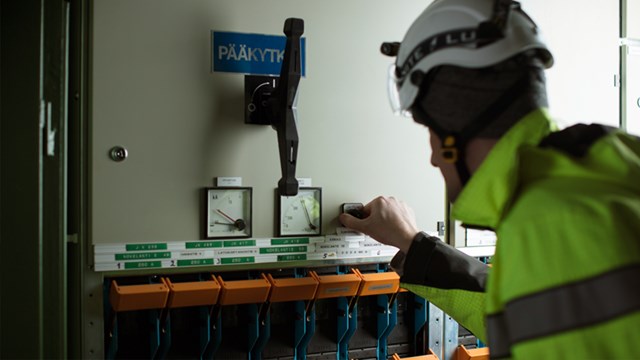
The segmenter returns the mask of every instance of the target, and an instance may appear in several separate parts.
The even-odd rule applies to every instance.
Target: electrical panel
[[[263,2],[208,0],[114,1],[96,0],[92,2],[91,147],[90,232],[93,270],[102,275],[104,350],[93,352],[108,358],[154,357],[159,358],[382,358],[423,354],[433,348],[442,355],[442,342],[429,341],[427,302],[399,288],[399,277],[386,265],[397,250],[343,227],[336,221],[343,203],[366,203],[379,195],[391,195],[406,200],[415,210],[421,228],[431,232],[445,216],[444,185],[437,170],[429,165],[428,129],[407,118],[393,116],[386,95],[387,68],[392,61],[378,52],[382,41],[399,41],[414,18],[425,9],[424,1],[408,1],[400,8],[381,1]],[[293,104],[298,139],[296,159],[297,196],[283,196],[278,190],[283,154],[278,126],[260,126],[254,117],[265,110],[283,82],[277,71],[251,66],[244,71],[227,67],[232,61],[281,60],[288,55],[276,46],[290,17],[305,20],[300,46],[301,74]]]
[[[414,208],[420,229],[434,233],[446,218],[444,184],[438,170],[430,166],[429,134],[425,127],[391,113],[386,92],[389,59],[378,51],[382,41],[401,41],[408,27],[430,2],[407,0],[400,5],[380,0],[325,1],[123,0],[91,0],[89,142],[90,150],[89,228],[91,275],[90,295],[102,293],[100,314],[90,314],[103,331],[87,335],[93,343],[104,344],[104,348],[92,347],[85,357],[230,358],[398,358],[432,352],[447,360],[455,356],[459,325],[436,307],[400,288],[388,263],[397,250],[343,227],[336,220],[343,204],[365,203],[379,195],[396,196]],[[593,46],[617,38],[617,3],[584,10],[571,22],[591,35],[580,37],[566,31],[566,14],[575,12],[575,1],[564,4],[534,1],[523,6],[540,26],[557,62],[547,73],[551,112],[565,125],[575,122],[597,122],[618,126],[618,91],[611,80],[618,70],[617,44]],[[278,70],[224,67],[232,60],[280,63],[285,55],[276,44],[284,38],[283,23],[292,18],[305,20],[300,46],[300,77],[293,101],[297,143],[282,150],[276,125],[254,118],[266,109],[281,85]],[[284,159],[295,159],[295,175],[300,189],[296,197],[286,198],[277,190]],[[460,328],[464,346],[482,348],[475,338]],[[597,33],[590,28],[594,16],[600,20]]]
[[[277,236],[277,206],[274,191],[280,178],[280,164],[276,134],[270,127],[245,124],[244,74],[213,70],[214,57],[229,59],[232,47],[236,58],[258,59],[259,53],[239,44],[213,43],[215,33],[261,34],[283,36],[284,19],[294,16],[304,20],[305,68],[297,93],[297,125],[300,142],[298,152],[296,177],[310,180],[310,186],[322,188],[322,235],[335,234],[340,204],[347,202],[367,202],[379,195],[393,195],[405,200],[415,209],[421,228],[431,231],[444,216],[444,185],[437,170],[429,165],[428,130],[410,119],[394,117],[388,106],[385,83],[390,60],[379,53],[380,43],[386,39],[400,40],[409,24],[424,8],[424,2],[412,1],[397,7],[381,2],[313,2],[281,1],[272,3],[215,1],[98,1],[93,4],[91,140],[92,151],[91,238],[94,245],[182,242],[204,240],[204,189],[213,187],[217,177],[241,177],[241,186],[253,188],[252,237],[268,238]]]

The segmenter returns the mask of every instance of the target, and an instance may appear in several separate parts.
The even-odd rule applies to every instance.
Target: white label
[[[320,260],[333,259],[337,258],[337,256],[336,252],[332,251],[328,251],[326,252],[322,252],[310,254],[307,255],[307,259],[310,260]]]
[[[322,252],[338,250],[342,248],[346,248],[349,244],[343,243],[333,242],[335,243],[321,244],[316,245],[316,251],[318,252]]]
[[[495,233],[491,231],[486,230],[482,230],[466,229],[466,246],[492,246],[496,244],[497,238]]]
[[[222,187],[238,187],[242,186],[242,178],[240,177],[216,177],[216,182],[215,186]]]
[[[364,234],[352,229],[344,227],[338,227],[336,228],[336,232],[338,235],[345,236],[349,236],[364,237]]]
[[[258,255],[260,251],[256,248],[252,249],[230,249],[216,250],[216,255],[221,256],[245,256]]]
[[[310,187],[312,186],[312,182],[311,178],[298,178],[297,180],[300,187]]]
[[[345,240],[339,235],[327,235],[325,238],[325,242],[342,242]]]

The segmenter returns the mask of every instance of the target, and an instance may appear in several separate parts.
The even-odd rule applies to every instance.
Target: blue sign
[[[212,31],[212,72],[231,72],[258,75],[270,75],[279,76],[284,55],[284,50],[286,43],[286,36],[224,32]],[[301,75],[304,76],[306,68],[305,64],[306,44],[305,38],[301,38]]]

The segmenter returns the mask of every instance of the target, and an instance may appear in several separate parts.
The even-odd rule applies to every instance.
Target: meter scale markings
[[[218,238],[251,237],[251,188],[211,188],[207,190],[207,227],[206,232],[208,238]]]
[[[300,188],[298,195],[292,196],[280,196],[279,227],[279,236],[319,235],[321,231],[321,192],[320,188]]]

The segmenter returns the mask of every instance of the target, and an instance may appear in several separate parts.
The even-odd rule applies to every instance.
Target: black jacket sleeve
[[[404,255],[404,263],[401,267],[401,282],[417,284],[444,289],[458,289],[481,292],[485,291],[486,279],[489,267],[485,264],[473,257],[465,254],[451,246],[446,244],[436,237],[429,236],[422,231],[414,239],[408,253]],[[392,268],[396,262],[400,259],[393,259]]]

